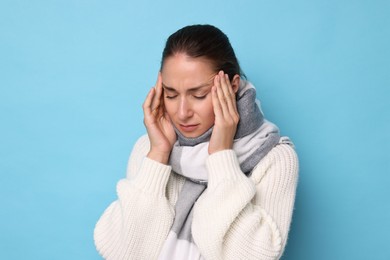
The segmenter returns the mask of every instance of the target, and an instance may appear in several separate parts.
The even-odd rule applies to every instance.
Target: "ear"
[[[237,93],[238,90],[240,85],[240,77],[237,73],[233,78],[231,82],[232,90],[233,88],[234,93]]]

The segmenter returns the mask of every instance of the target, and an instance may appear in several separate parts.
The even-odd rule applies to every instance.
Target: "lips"
[[[196,124],[190,125],[191,124],[185,125],[181,124],[179,125],[181,130],[185,132],[191,132],[197,129],[199,125],[200,124]]]

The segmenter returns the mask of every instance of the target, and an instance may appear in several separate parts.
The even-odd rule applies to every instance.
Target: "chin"
[[[202,135],[200,134],[192,133],[188,134],[190,133],[185,133],[181,132],[182,135],[187,138],[196,138],[200,136]]]

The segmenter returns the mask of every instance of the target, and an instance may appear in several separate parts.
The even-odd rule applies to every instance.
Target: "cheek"
[[[215,117],[213,108],[211,99],[209,102],[205,102],[205,104],[202,104],[201,108],[201,116],[203,120],[204,121],[211,125],[215,123],[214,122]]]
[[[166,101],[168,100],[164,100],[164,103],[165,109],[169,116],[172,117],[177,109],[176,108],[172,101],[170,100]]]

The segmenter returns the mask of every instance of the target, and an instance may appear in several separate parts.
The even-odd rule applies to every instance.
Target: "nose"
[[[178,116],[179,120],[184,121],[191,117],[193,114],[193,112],[192,107],[190,103],[186,98],[187,97],[182,97],[179,104],[178,112]]]

